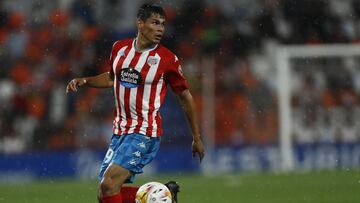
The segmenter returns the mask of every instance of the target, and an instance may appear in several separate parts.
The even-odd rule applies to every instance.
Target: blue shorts
[[[102,179],[105,171],[110,164],[113,163],[118,165],[129,170],[132,174],[126,182],[127,183],[132,183],[134,180],[136,174],[143,173],[143,167],[151,162],[156,155],[160,145],[161,138],[157,137],[148,137],[144,135],[140,134],[135,134],[117,135],[113,134],[110,145],[108,150],[105,156],[101,166],[99,176],[99,180]]]

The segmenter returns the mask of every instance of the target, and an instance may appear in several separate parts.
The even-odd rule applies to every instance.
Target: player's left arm
[[[187,89],[182,92],[182,93],[178,94],[179,100],[183,108],[190,126],[193,139],[192,144],[192,154],[194,158],[197,153],[199,155],[200,161],[201,162],[204,157],[205,153],[205,150],[201,139],[198,122],[197,121],[197,115],[193,98],[189,90]]]
[[[197,118],[194,101],[192,96],[189,90],[189,86],[183,73],[179,60],[174,54],[173,57],[169,57],[169,61],[167,70],[165,74],[165,79],[171,87],[173,91],[178,95],[180,102],[185,112],[188,121],[190,126],[193,139],[192,146],[192,153],[193,157],[198,154],[201,162],[204,157],[205,153],[204,147],[202,142],[198,125]]]

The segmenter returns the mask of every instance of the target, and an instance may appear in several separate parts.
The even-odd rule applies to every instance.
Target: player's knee
[[[116,192],[116,185],[112,179],[113,178],[108,177],[104,177],[100,183],[100,188],[101,194],[106,196],[108,195],[112,195],[112,193]]]

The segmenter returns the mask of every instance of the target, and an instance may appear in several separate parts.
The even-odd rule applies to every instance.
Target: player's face
[[[155,43],[155,44],[159,43],[164,33],[165,29],[165,18],[162,16],[158,14],[153,14],[144,22],[140,20],[139,19],[138,26],[139,30],[141,35],[144,39],[150,43]]]

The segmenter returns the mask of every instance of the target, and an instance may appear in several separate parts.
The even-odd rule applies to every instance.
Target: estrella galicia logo
[[[121,85],[127,88],[134,88],[138,87],[141,83],[142,82],[142,78],[140,72],[139,72],[133,68],[124,68],[120,70],[118,74],[118,80],[119,80]]]

